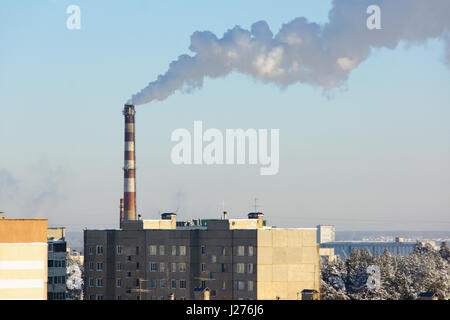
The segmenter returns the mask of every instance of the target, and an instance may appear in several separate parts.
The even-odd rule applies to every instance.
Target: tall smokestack
[[[136,220],[136,214],[135,173],[135,112],[134,105],[125,104],[123,112],[125,120],[125,136],[124,159],[124,220]]]

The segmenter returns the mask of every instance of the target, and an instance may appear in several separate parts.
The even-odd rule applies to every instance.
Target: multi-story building
[[[66,276],[67,270],[66,266],[67,262],[67,253],[66,249],[67,245],[65,238],[65,227],[59,227],[57,228],[48,228],[47,234],[48,242],[48,284],[47,288],[48,292],[48,300],[65,300],[67,296]]]
[[[12,299],[15,300],[43,300],[47,299],[47,219],[5,219],[3,215],[0,219],[0,300]]]
[[[199,220],[188,222],[176,222],[176,214],[164,213],[160,220],[136,220],[122,221],[122,230],[84,230],[85,271],[84,276],[84,299],[198,299],[198,290],[207,287],[210,299],[300,299],[302,290],[307,289],[319,291],[320,282],[319,255],[315,228],[274,228],[266,225],[262,213],[250,213],[247,219],[221,219]]]

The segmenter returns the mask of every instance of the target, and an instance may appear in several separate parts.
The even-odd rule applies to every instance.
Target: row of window
[[[66,293],[64,292],[48,292],[47,297],[48,300],[65,300],[66,298]]]
[[[154,279],[148,280],[142,280],[136,279],[136,288],[142,289],[142,283],[148,282],[148,288],[151,289],[161,288],[162,289],[166,288],[166,280],[163,279],[159,280]],[[238,291],[243,291],[245,290],[250,291],[254,291],[254,281],[248,280],[249,281],[239,280],[236,283],[236,287]],[[170,289],[186,289],[187,283],[185,279],[178,280],[178,288],[177,285],[177,280],[173,279],[170,282]],[[94,283],[97,288],[103,288],[103,278],[96,278],[98,279],[89,278],[89,287],[94,287]],[[120,279],[116,279],[116,287],[121,289],[122,285],[122,279],[118,278]],[[200,284],[201,289],[206,287],[206,281],[201,279]],[[224,279],[222,282],[222,290],[226,290],[226,282]]]
[[[55,268],[66,267],[66,260],[48,260],[48,267],[51,268],[51,267]]]
[[[166,272],[166,263],[161,262],[161,263],[152,262],[148,264],[150,272]],[[187,263],[170,263],[170,272],[187,272]],[[245,263],[236,263],[236,272],[241,274],[245,273]],[[247,263],[247,273],[252,274],[254,273],[254,263]],[[96,262],[96,271],[103,271],[103,262]],[[200,272],[207,272],[206,263],[200,263]],[[222,263],[221,266],[221,272],[227,272],[227,265]],[[122,265],[120,262],[116,264],[116,271],[122,271]],[[94,262],[89,262],[89,270],[92,271],[94,270]],[[136,263],[136,270],[139,270],[139,263]]]
[[[166,255],[166,245],[149,245],[149,255]],[[237,246],[236,251],[237,256],[246,256],[246,252],[248,256],[254,256],[254,246],[247,246],[247,251],[245,246]],[[175,244],[170,247],[170,254],[173,256],[179,255],[185,257],[187,250],[185,245],[176,246]],[[88,252],[91,256],[95,253],[98,255],[103,255],[104,250],[102,245],[97,245],[94,252],[94,248],[92,246],[88,248]],[[123,246],[119,245],[116,248],[116,254],[120,256],[123,252]],[[206,246],[202,244],[201,249],[201,255],[206,255]],[[226,247],[221,247],[221,255],[224,256],[226,255]],[[137,246],[135,249],[136,251],[136,255],[139,255],[140,247]]]
[[[66,276],[52,276],[48,277],[48,284],[65,284],[66,282]]]
[[[142,288],[142,283],[148,282],[148,289],[154,289],[158,288],[158,282],[159,284],[159,288],[166,288],[166,280],[162,279],[163,280],[154,280],[156,279],[148,280],[144,280],[136,279],[136,288]],[[88,283],[89,287],[93,287],[102,288],[103,286],[103,278],[89,278]],[[180,279],[182,280],[178,280],[178,289],[186,289],[187,283],[185,279]],[[173,279],[170,282],[170,289],[177,289],[177,280]],[[116,287],[121,289],[122,285],[122,279],[118,278],[116,281]]]

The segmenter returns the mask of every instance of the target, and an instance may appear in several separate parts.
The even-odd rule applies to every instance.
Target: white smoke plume
[[[445,60],[450,65],[450,0],[334,0],[329,15],[329,21],[323,25],[311,22],[301,16],[284,25],[275,36],[264,21],[255,22],[249,31],[237,26],[229,30],[220,38],[208,31],[196,31],[191,37],[190,49],[195,55],[180,55],[177,60],[170,63],[168,71],[149,84],[139,92],[133,95],[129,102],[136,105],[143,104],[156,100],[163,100],[179,89],[187,91],[202,87],[204,79],[222,77],[232,72],[238,72],[249,75],[264,82],[271,82],[281,87],[285,87],[295,83],[303,83],[328,89],[339,87],[345,83],[351,71],[368,58],[374,48],[385,48],[394,49],[401,43],[414,45],[421,44],[430,39],[439,38],[446,42]],[[381,30],[368,30],[366,22],[368,17],[367,8],[371,5],[378,5],[381,10]]]

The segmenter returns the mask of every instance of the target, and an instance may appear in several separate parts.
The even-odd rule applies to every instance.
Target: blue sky
[[[179,219],[219,217],[223,199],[231,217],[245,217],[256,197],[269,222],[278,226],[310,227],[320,223],[335,224],[338,230],[450,230],[450,103],[450,71],[443,62],[444,46],[439,40],[430,40],[426,45],[377,50],[351,74],[345,89],[334,90],[332,97],[325,96],[320,88],[297,83],[283,90],[236,73],[220,79],[207,79],[202,89],[188,94],[178,92],[162,102],[155,102],[137,107],[137,209],[144,218],[157,218],[158,212],[179,210]],[[266,20],[274,33],[284,24],[301,15],[316,23],[326,23],[331,1],[283,1],[282,6],[273,1],[126,1],[56,1],[2,1],[0,15],[0,111],[0,209],[10,217],[49,218],[49,225],[65,225],[70,230],[118,226],[118,202],[122,195],[123,129],[121,110],[126,99],[167,70],[169,63],[181,54],[189,53],[190,34],[198,30],[210,30],[219,36],[237,24],[248,29],[255,21]],[[177,127],[192,130],[193,120],[202,120],[205,128],[280,128],[280,170],[277,176],[259,176],[259,166],[174,166],[170,160],[171,134]],[[66,8],[72,4],[80,5],[81,13],[81,30],[66,29]]]

